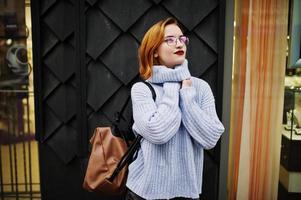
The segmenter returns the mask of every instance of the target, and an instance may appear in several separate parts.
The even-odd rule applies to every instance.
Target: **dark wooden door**
[[[35,86],[36,126],[36,137],[39,141],[41,180],[41,188],[43,199],[51,200],[64,199],[82,200],[87,199],[118,199],[122,197],[105,197],[85,192],[81,187],[88,155],[88,142],[93,130],[96,126],[110,125],[114,117],[114,112],[123,106],[128,95],[131,85],[138,77],[137,49],[145,32],[152,24],[161,19],[171,16],[176,18],[184,28],[185,34],[189,36],[191,42],[188,48],[188,57],[190,70],[193,76],[200,77],[209,83],[215,96],[219,116],[221,117],[223,64],[224,22],[224,1],[212,0],[106,0],[32,0],[33,42]],[[205,153],[205,162],[203,192],[203,199],[217,199],[219,160],[219,143],[216,148]]]

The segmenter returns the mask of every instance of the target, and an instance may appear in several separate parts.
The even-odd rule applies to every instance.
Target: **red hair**
[[[138,51],[139,67],[139,71],[141,78],[145,80],[149,78],[152,74],[152,66],[155,64],[159,64],[157,59],[155,57],[154,59],[154,54],[157,49],[161,44],[164,38],[164,34],[165,28],[167,25],[174,24],[178,25],[177,20],[173,18],[168,18],[164,20],[162,20],[153,25],[145,34],[142,40],[140,47]]]

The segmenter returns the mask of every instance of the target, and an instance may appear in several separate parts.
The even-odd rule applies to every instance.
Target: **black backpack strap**
[[[126,101],[122,108],[121,109],[119,113],[118,111],[115,115],[115,122],[117,122],[118,123],[121,117],[122,117],[126,107],[127,107],[127,105],[131,97],[132,96],[129,96]],[[156,94],[154,89],[150,83],[146,81],[139,81],[142,82],[148,86],[151,91],[153,100],[155,101],[156,99]]]
[[[137,156],[138,151],[140,147],[140,141],[144,138],[140,135],[137,135],[137,136],[133,142],[129,147],[129,148],[118,163],[115,169],[112,174],[108,179],[111,183],[114,180],[119,173],[125,166],[130,164]],[[147,85],[151,91],[153,100],[155,101],[156,99],[156,94],[154,89],[150,83],[146,81],[140,81]]]
[[[130,145],[127,137],[128,136],[123,133],[124,132],[119,130],[121,121],[126,121],[126,120],[123,115],[129,102],[131,98],[131,95],[129,95],[126,100],[120,111],[119,111],[114,114],[114,120],[112,124],[112,129],[114,133],[116,133],[124,139],[124,141],[126,141],[127,146],[131,146]],[[152,94],[152,97],[155,102],[156,99],[156,94],[154,89],[150,83],[146,81],[142,80],[138,82],[142,82],[147,85],[150,90]]]
[[[138,151],[140,147],[140,141],[142,140],[142,136],[140,135],[138,135],[129,148],[122,157],[120,161],[118,163],[115,169],[111,175],[108,179],[111,183],[114,180],[119,173],[125,166],[130,164],[132,161],[134,154],[136,154]]]
[[[155,101],[156,99],[156,94],[154,89],[150,83],[146,81],[140,81],[146,84],[149,88],[151,91],[153,100]]]

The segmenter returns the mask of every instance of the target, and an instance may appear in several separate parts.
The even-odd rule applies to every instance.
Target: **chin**
[[[176,66],[180,65],[185,61],[185,57],[181,58],[177,58],[175,59],[173,58],[172,62],[166,63],[161,63],[164,65],[170,68],[174,68]]]
[[[177,61],[175,61],[174,66],[180,65],[183,64],[184,60],[185,62],[185,58],[181,59],[177,59]]]

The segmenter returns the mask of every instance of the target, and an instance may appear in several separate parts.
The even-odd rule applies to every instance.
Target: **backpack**
[[[142,136],[137,134],[136,138],[132,132],[132,125],[134,121],[132,115],[129,120],[124,116],[125,108],[129,102],[131,106],[130,96],[120,112],[117,111],[115,121],[111,127],[97,127],[94,131],[94,133],[90,141],[92,148],[83,184],[83,188],[89,191],[107,195],[122,195],[126,189],[125,185],[127,177],[127,167],[135,158],[139,149]],[[142,81],[144,83],[148,86],[152,93],[152,96],[155,101],[156,95],[154,89],[148,82]],[[134,139],[131,143],[130,141],[128,135],[132,135]],[[132,114],[132,109],[129,110]]]

